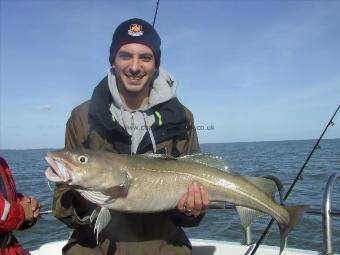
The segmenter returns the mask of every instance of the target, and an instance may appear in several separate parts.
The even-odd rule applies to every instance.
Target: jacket
[[[19,193],[16,192],[15,182],[10,169],[5,160],[0,157],[0,254],[3,255],[25,255],[29,253],[22,248],[11,231],[25,228],[25,222],[24,224],[25,215],[24,210],[19,203],[23,196]]]
[[[60,220],[74,230],[69,242],[64,248],[65,253],[75,244],[92,248],[103,246],[104,253],[110,253],[110,249],[115,250],[119,246],[138,244],[139,248],[151,242],[168,243],[177,246],[192,247],[181,226],[189,227],[198,225],[203,216],[195,218],[183,215],[176,210],[152,214],[130,213],[111,211],[112,220],[104,230],[97,245],[89,219],[97,206],[89,202],[87,214],[79,215],[75,212],[73,201],[75,197],[73,192],[66,185],[58,184],[55,190],[53,206],[54,215]],[[131,136],[112,116],[110,109],[113,99],[108,87],[108,80],[106,76],[94,90],[91,100],[84,102],[73,110],[67,123],[65,145],[65,149],[87,149],[100,150],[127,154],[131,154]],[[181,104],[177,98],[174,97],[167,101],[152,107],[156,120],[151,127],[156,147],[156,153],[168,154],[176,157],[192,153],[199,150],[197,135],[194,126],[192,113]],[[153,151],[151,137],[145,133],[136,151],[137,154]]]

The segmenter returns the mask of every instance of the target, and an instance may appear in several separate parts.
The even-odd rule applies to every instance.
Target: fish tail
[[[289,215],[289,220],[288,224],[278,223],[279,225],[281,241],[280,244],[280,254],[281,254],[284,248],[285,242],[285,240],[289,232],[299,223],[302,218],[303,214],[308,210],[309,206],[307,205],[297,205],[295,206],[285,206],[285,209],[288,211]]]

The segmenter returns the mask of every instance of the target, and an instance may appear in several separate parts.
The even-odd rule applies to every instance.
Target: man
[[[16,192],[15,183],[10,169],[5,160],[0,157],[0,255],[28,255],[27,251],[23,249],[16,239],[12,232],[14,230],[21,230],[32,227],[35,223],[39,215],[40,205],[34,197],[28,197]]]
[[[158,34],[150,24],[140,19],[130,19],[119,25],[113,35],[109,59],[111,66],[107,75],[94,90],[91,100],[84,103],[74,109],[67,124],[65,148],[70,149],[87,149],[108,151],[127,154],[152,152],[172,155],[176,157],[191,153],[199,150],[197,137],[191,112],[180,103],[176,96],[176,88],[177,84],[174,77],[166,71],[159,68],[161,53],[160,47],[161,41]],[[191,254],[191,248],[190,243],[180,226],[197,226],[209,204],[208,192],[199,183],[193,183],[188,189],[187,194],[182,197],[178,203],[177,208],[171,211],[151,214],[144,213],[125,213],[111,210],[111,221],[101,234],[97,243],[91,223],[97,214],[98,210],[95,205],[81,198],[79,194],[60,184],[56,187],[53,211],[56,217],[65,223],[70,227],[75,229],[68,243],[63,250],[63,254],[165,254]]]

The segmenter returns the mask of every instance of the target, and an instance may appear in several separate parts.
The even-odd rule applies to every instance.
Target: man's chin
[[[144,86],[141,84],[138,85],[134,84],[127,84],[129,85],[125,86],[126,91],[130,93],[138,93],[142,91]]]

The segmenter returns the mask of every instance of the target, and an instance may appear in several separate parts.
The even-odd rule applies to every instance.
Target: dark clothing
[[[196,226],[200,221],[202,216],[196,218],[184,215],[175,210],[158,213],[128,213],[116,211],[111,211],[112,220],[99,237],[99,244],[97,245],[93,230],[86,218],[97,206],[88,202],[88,212],[81,215],[76,215],[73,203],[75,197],[73,191],[64,185],[58,184],[55,191],[53,209],[54,215],[70,227],[75,229],[68,243],[64,249],[64,254],[96,254],[100,251],[105,254],[190,254],[190,243],[180,226]],[[112,99],[107,83],[107,79],[105,77],[95,89],[91,100],[80,105],[73,110],[67,123],[65,149],[88,149],[108,151],[118,153],[130,154],[131,148],[131,136],[114,120],[109,109]],[[154,123],[151,127],[155,139],[157,153],[168,154],[176,157],[198,151],[199,147],[192,114],[175,98],[171,99],[152,108],[162,120]],[[149,135],[145,134],[137,149],[138,154],[152,151],[152,142]]]

